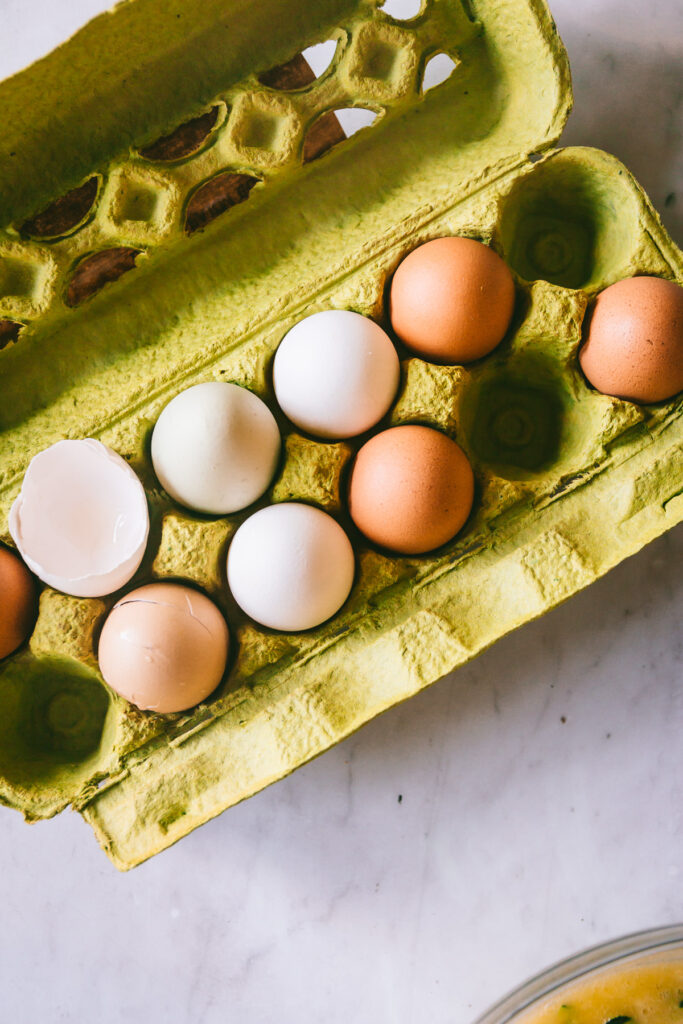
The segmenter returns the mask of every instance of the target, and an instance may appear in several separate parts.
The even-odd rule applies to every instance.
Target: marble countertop
[[[15,812],[0,809],[0,987],[4,1021],[25,1024],[60,1022],[230,1024],[467,1024],[509,988],[554,960],[600,940],[683,918],[683,641],[681,626],[683,527],[677,528],[560,608],[503,640],[471,664],[367,726],[361,732],[291,777],[223,815],[133,873],[119,875],[98,848],[88,826],[73,812],[28,828]],[[679,245],[683,239],[682,65],[683,9],[678,1],[605,0],[554,0],[552,8],[572,61],[576,104],[563,141],[600,146],[623,158],[647,190]],[[105,5],[101,0],[0,0],[0,78],[47,51]]]

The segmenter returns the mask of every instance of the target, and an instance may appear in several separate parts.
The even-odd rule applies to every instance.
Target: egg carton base
[[[179,742],[165,741],[145,763],[145,787],[141,788],[133,770],[110,781],[80,809],[108,857],[122,871],[133,867],[174,843],[201,824],[280,779],[352,734],[370,719],[410,697],[482,652],[505,634],[553,609],[683,519],[683,425],[676,419],[639,452],[536,512],[534,521],[497,537],[483,573],[480,559],[466,560],[413,592],[409,607],[388,630],[375,632],[370,623],[359,637],[342,637],[334,649],[299,668],[282,700],[256,686],[249,702],[191,732]],[[307,728],[299,728],[304,715]]]

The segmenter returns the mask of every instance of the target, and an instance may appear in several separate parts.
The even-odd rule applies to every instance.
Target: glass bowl
[[[475,1024],[519,1024],[532,1018],[535,1011],[540,1012],[550,998],[565,990],[569,991],[604,974],[623,968],[646,966],[675,962],[680,958],[681,970],[681,983],[683,987],[683,923],[632,934],[597,945],[553,965],[515,989],[478,1018]]]

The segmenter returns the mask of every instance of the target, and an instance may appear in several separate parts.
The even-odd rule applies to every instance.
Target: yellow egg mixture
[[[568,986],[518,1018],[518,1024],[683,1024],[683,958],[672,961],[607,970],[590,979]]]

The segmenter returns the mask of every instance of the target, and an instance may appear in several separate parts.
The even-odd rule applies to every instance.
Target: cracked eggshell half
[[[205,382],[186,389],[173,398],[160,414],[152,434],[151,453],[155,473],[168,494],[185,507],[207,514],[220,515],[234,513],[254,503],[267,489],[277,469],[281,448],[280,434],[275,418],[265,403],[255,394],[241,386],[226,382]]]
[[[99,639],[98,656],[101,673],[110,687],[139,709],[165,713],[184,711],[205,700],[220,683],[225,671],[229,647],[229,632],[225,619],[215,604],[204,594],[181,584],[157,583],[138,588],[119,600],[107,617]]]
[[[95,439],[59,441],[35,456],[30,462],[19,493],[10,510],[9,531],[25,562],[38,578],[56,590],[76,597],[100,597],[114,592],[126,584],[137,570],[144,554],[149,530],[149,516],[144,488],[135,473],[119,455]]]

